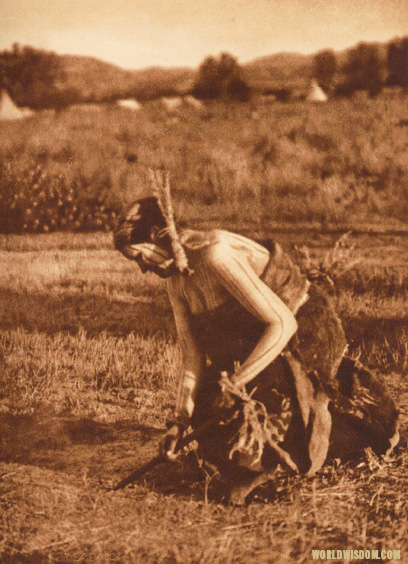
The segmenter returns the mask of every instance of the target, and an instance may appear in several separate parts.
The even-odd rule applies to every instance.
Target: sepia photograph
[[[309,564],[313,562],[408,562],[408,452],[408,0],[0,0],[0,564]]]

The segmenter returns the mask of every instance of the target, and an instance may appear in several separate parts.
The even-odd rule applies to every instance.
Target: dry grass
[[[400,125],[406,118],[407,94],[402,92],[392,97],[383,96],[375,99],[334,100],[325,105],[295,104],[269,104],[257,99],[249,104],[227,106],[216,103],[209,104],[204,112],[198,113],[191,109],[182,109],[177,116],[169,116],[155,103],[146,104],[143,110],[135,114],[109,109],[96,113],[63,112],[55,117],[39,115],[27,122],[1,124],[0,147],[0,229],[18,228],[31,231],[90,230],[110,227],[120,204],[146,192],[149,186],[147,167],[165,166],[172,174],[172,191],[179,209],[190,222],[202,223],[222,218],[235,226],[245,211],[246,221],[260,228],[267,222],[298,224],[307,222],[325,226],[343,224],[353,227],[366,223],[381,229],[385,226],[403,226],[408,213],[406,148],[408,141],[408,128]]]
[[[0,423],[1,559],[5,563],[104,562],[174,564],[312,562],[312,549],[400,549],[403,562],[408,552],[406,533],[408,518],[405,500],[407,486],[406,425],[408,352],[407,348],[408,258],[405,239],[392,236],[352,236],[353,251],[350,260],[362,259],[336,279],[336,303],[344,318],[354,354],[361,354],[374,370],[383,375],[402,409],[403,445],[390,461],[380,461],[369,455],[358,465],[327,466],[315,479],[293,478],[283,472],[246,507],[225,506],[215,484],[190,458],[178,464],[158,467],[140,483],[119,492],[108,491],[113,484],[156,454],[156,445],[174,401],[179,361],[171,313],[162,283],[152,276],[140,277],[136,267],[111,249],[108,235],[11,236],[0,241],[0,307],[2,311],[0,334]],[[296,234],[289,237],[277,236],[284,245],[307,243],[313,260],[321,262],[338,236]]]

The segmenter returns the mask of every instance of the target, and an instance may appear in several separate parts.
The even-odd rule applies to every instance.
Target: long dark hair
[[[155,197],[146,197],[136,201],[122,212],[118,218],[117,225],[113,232],[115,249],[121,250],[126,245],[150,242],[152,226],[156,226],[162,229],[166,227],[166,222]]]

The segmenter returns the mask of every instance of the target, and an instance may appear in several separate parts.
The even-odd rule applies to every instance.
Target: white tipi
[[[133,111],[138,111],[142,109],[142,104],[139,103],[136,99],[130,98],[129,99],[125,99],[117,100],[116,103],[121,108]]]
[[[312,80],[309,90],[309,91],[306,97],[306,101],[311,102],[325,102],[329,99],[323,90],[319,85],[316,80]]]
[[[9,95],[7,91],[3,90],[0,94],[0,121],[7,120],[15,120],[24,118],[26,116],[25,112],[18,108]]]

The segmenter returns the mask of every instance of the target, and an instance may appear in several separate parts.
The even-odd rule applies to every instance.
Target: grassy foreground
[[[352,351],[384,378],[401,409],[402,445],[389,461],[379,460],[369,454],[357,465],[328,465],[315,479],[290,478],[283,472],[246,507],[229,507],[221,502],[215,484],[198,465],[194,452],[179,463],[155,469],[139,483],[120,492],[108,491],[118,480],[156,454],[156,444],[164,428],[164,420],[174,404],[179,359],[170,307],[162,283],[151,276],[141,277],[136,267],[112,250],[109,235],[54,235],[0,237],[0,547],[1,563],[96,562],[184,564],[298,562],[312,562],[314,550],[360,549],[400,551],[401,562],[408,559],[406,490],[408,486],[408,458],[406,452],[408,346],[408,254],[405,236],[367,235],[353,236],[355,266],[337,276],[335,302],[345,324]],[[287,247],[293,242],[309,244],[313,258],[321,259],[333,245],[334,236],[301,233],[275,237]],[[397,552],[387,561],[399,561]]]

